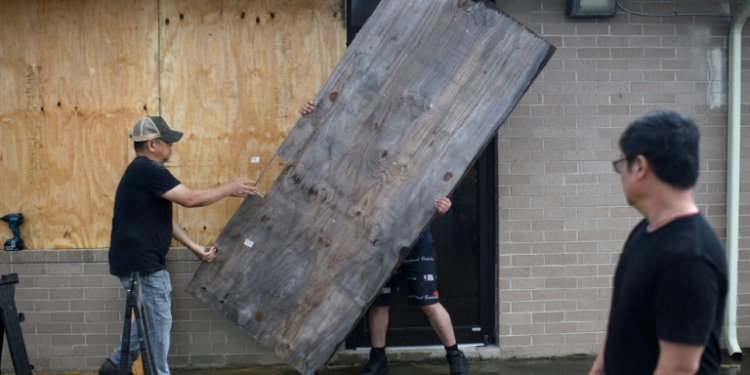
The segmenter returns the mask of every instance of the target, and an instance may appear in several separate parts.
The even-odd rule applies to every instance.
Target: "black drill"
[[[23,221],[23,214],[19,213],[14,213],[3,216],[0,220],[6,221],[13,233],[14,237],[5,241],[4,250],[9,251],[15,251],[24,249],[24,243],[20,236],[19,226]]]

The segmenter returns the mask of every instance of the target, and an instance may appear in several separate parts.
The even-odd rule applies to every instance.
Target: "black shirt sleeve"
[[[166,167],[158,163],[152,162],[144,163],[140,183],[156,197],[159,197],[180,184],[180,183],[166,168]]]
[[[667,267],[659,277],[654,290],[656,318],[656,332],[659,339],[672,342],[690,345],[706,346],[714,321],[721,287],[715,269],[706,261],[700,257],[692,257],[677,262]]]

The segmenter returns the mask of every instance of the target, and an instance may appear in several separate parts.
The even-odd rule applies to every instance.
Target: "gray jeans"
[[[171,307],[171,295],[172,287],[168,271],[162,270],[150,275],[140,277],[141,281],[141,296],[146,310],[150,340],[155,362],[159,375],[170,375],[167,359],[170,343],[170,332],[172,324]],[[129,356],[129,369],[140,354],[140,345],[138,339],[138,334],[137,324],[132,324],[131,328]],[[121,355],[122,341],[109,357],[115,365],[119,366]],[[130,277],[121,277],[121,283],[127,290],[130,286]]]

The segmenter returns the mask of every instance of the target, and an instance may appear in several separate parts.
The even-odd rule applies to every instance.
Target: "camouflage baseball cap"
[[[171,130],[164,119],[160,116],[148,116],[137,121],[133,128],[131,136],[134,142],[143,142],[159,138],[166,142],[173,143],[178,141],[182,138],[183,134],[182,132]]]

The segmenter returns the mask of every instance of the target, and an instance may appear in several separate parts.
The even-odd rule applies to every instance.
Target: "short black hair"
[[[148,141],[144,141],[142,142],[134,142],[134,149],[136,152],[144,150],[146,147],[146,143],[147,145]]]
[[[698,128],[692,120],[672,111],[655,111],[641,117],[630,124],[622,134],[619,140],[619,146],[627,161],[628,169],[637,155],[643,155],[648,161],[656,176],[662,181],[675,188],[686,190],[695,186],[699,175],[699,144],[700,136]]]

